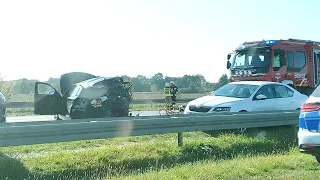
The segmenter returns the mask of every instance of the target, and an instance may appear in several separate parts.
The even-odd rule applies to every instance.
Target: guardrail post
[[[179,134],[178,132],[178,145],[179,147],[183,146],[183,136],[181,131]]]

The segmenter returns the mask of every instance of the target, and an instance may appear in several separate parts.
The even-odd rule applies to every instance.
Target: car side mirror
[[[231,65],[230,61],[227,61],[227,69],[230,69]]]
[[[227,60],[230,60],[231,56],[231,54],[228,54],[227,56]]]
[[[52,95],[56,92],[53,90],[52,90],[48,93],[51,95]]]
[[[262,94],[259,95],[255,97],[257,98],[254,99],[259,100],[264,100],[268,98],[264,95]]]

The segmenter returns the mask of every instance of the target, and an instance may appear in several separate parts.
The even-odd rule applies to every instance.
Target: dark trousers
[[[172,101],[174,101],[171,103],[175,103],[176,99],[176,96],[174,95],[172,96],[170,97],[172,97]]]

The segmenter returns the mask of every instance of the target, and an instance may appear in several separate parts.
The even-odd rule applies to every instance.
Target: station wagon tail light
[[[318,103],[303,103],[301,107],[301,112],[309,112],[316,111],[320,109],[320,103],[316,102]]]

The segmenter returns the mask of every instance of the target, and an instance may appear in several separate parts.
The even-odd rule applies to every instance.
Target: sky
[[[140,75],[150,77],[159,72],[167,76],[181,77],[186,74],[190,75],[201,74],[210,82],[216,82],[223,73],[230,74],[226,68],[227,54],[233,51],[237,46],[245,41],[252,41],[266,39],[284,39],[293,38],[320,41],[319,10],[320,0],[291,1],[287,0],[226,0],[222,1],[206,0],[113,0],[77,1],[65,0],[57,0],[53,1],[35,0],[22,1],[12,0],[8,1],[0,0],[0,58],[1,66],[0,73],[7,80],[26,78],[31,79],[46,80],[50,77],[60,77],[63,73],[72,72],[86,72],[105,77],[127,75],[133,77]]]

